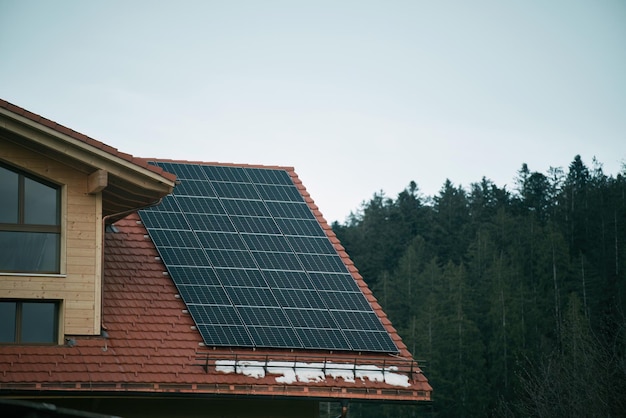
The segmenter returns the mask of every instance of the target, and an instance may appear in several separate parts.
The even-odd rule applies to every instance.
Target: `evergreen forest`
[[[603,417],[626,417],[626,164],[616,176],[604,174],[601,163],[594,159],[589,167],[576,155],[569,166],[536,173],[523,163],[510,190],[484,178],[466,189],[447,180],[436,196],[424,197],[413,181],[393,199],[377,192],[342,224],[333,222],[333,229],[434,388],[432,402],[422,406],[354,404],[350,408],[350,417]]]

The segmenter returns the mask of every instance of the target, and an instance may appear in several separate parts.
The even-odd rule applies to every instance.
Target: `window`
[[[56,344],[58,340],[58,302],[42,301],[10,301],[2,300],[0,303],[0,336],[0,343],[37,344]]]
[[[0,272],[33,273],[60,273],[60,187],[29,175],[5,165],[0,164],[0,223]]]

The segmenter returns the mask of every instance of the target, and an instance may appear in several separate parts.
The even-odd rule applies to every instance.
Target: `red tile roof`
[[[106,337],[67,336],[71,340],[64,346],[0,346],[0,392],[20,390],[24,391],[123,392],[143,392],[285,396],[412,401],[429,399],[431,389],[421,371],[402,346],[402,355],[398,357],[383,355],[368,357],[352,353],[337,353],[300,351],[232,349],[225,348],[209,349],[203,347],[202,340],[177,291],[136,213],[116,223],[119,232],[106,234],[103,298],[103,324],[106,330]],[[243,361],[269,361],[356,364],[357,371],[364,365],[400,368],[396,373],[409,376],[410,387],[400,387],[358,378],[353,382],[329,377],[319,382],[279,383],[271,373],[261,378],[215,371],[218,360]],[[399,343],[397,334],[386,321],[388,329]],[[379,306],[369,295],[378,313],[382,313]]]
[[[129,154],[121,152],[115,148],[87,136],[27,110],[2,99],[0,99],[0,109],[5,109],[12,113],[23,117],[33,122],[35,122],[54,131],[68,136],[109,154],[122,159],[142,168],[147,169],[172,181],[176,179],[176,175],[164,171],[159,167],[149,164],[145,158],[135,157]]]

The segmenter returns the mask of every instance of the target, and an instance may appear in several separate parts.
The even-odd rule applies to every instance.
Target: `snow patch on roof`
[[[262,378],[268,375],[277,375],[275,382],[289,384],[297,382],[307,383],[325,382],[327,376],[334,379],[341,378],[345,381],[353,383],[357,378],[362,381],[383,382],[393,386],[410,387],[409,377],[395,372],[399,368],[392,366],[383,368],[373,365],[366,365],[344,364],[328,362],[322,363],[288,362],[270,361],[266,362],[256,361],[215,360],[216,371],[224,373],[235,373],[255,378]]]

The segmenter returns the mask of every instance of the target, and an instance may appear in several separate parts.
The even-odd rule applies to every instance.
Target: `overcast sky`
[[[484,177],[512,190],[517,170],[526,162],[533,171],[546,172],[550,166],[566,168],[577,153],[589,167],[594,156],[602,163],[606,174],[617,175],[626,161],[626,2],[622,0],[438,1],[270,1],[68,1],[0,0],[0,97],[135,156],[272,165],[293,166],[328,221],[342,221],[380,189],[393,198],[414,179],[424,196],[436,195],[446,179],[466,187]]]

